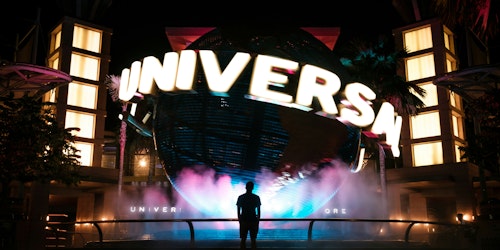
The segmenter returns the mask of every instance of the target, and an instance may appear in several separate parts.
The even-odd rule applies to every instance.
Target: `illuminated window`
[[[54,88],[44,94],[42,98],[43,102],[47,102],[56,103],[57,92],[57,88]]]
[[[99,58],[78,54],[73,53],[71,57],[70,75],[96,81],[98,80],[100,67],[100,60]]]
[[[426,91],[425,97],[424,95],[423,97],[417,94],[412,90],[411,90],[413,94],[417,95],[424,103],[426,107],[434,106],[438,105],[437,86],[435,85],[431,82],[426,82],[418,85]]]
[[[457,68],[456,64],[456,60],[450,56],[448,54],[446,57],[446,72],[451,72],[456,70]]]
[[[448,28],[444,27],[444,44],[447,49],[452,53],[455,53],[454,41],[453,34]]]
[[[427,49],[429,48],[433,48],[431,27],[427,25],[427,27],[420,28],[416,30],[409,31],[404,33],[404,45],[408,51],[409,52],[415,52],[421,50]]]
[[[57,98],[57,88],[53,89],[51,89],[51,90],[45,93],[42,99],[45,103],[46,102],[56,103]],[[57,53],[48,59],[48,63],[49,67],[54,69],[59,70],[59,53]]]
[[[416,144],[412,145],[413,161],[413,166],[417,167],[424,166],[439,164],[443,164],[443,151],[441,142],[433,142],[429,143],[424,143]]]
[[[60,47],[61,43],[61,35],[62,25],[59,25],[59,26],[55,28],[51,35],[50,53],[54,51]]]
[[[112,154],[103,154],[102,156],[101,167],[105,168],[109,168],[114,169],[116,166],[116,155]]]
[[[93,155],[94,147],[92,143],[79,142],[75,142],[74,145],[79,151],[78,154],[82,157],[79,159],[82,166],[92,166]]]
[[[86,84],[74,82],[70,82],[68,86],[68,95],[67,104],[69,105],[81,107],[91,109],[96,109],[97,93],[97,86],[95,85]]]
[[[94,139],[95,121],[95,115],[92,114],[68,110],[66,113],[65,128],[80,128],[80,131],[75,131],[73,135],[80,137]]]
[[[424,54],[426,55],[418,56],[406,59],[407,80],[410,81],[435,76],[434,58],[433,54]]]
[[[410,118],[411,128],[411,135],[413,139],[423,138],[428,137],[437,136],[441,135],[441,130],[440,126],[439,113],[436,111],[433,112],[423,113]]]
[[[454,107],[460,110],[462,110],[462,104],[461,97],[457,94],[454,92],[450,91],[450,104]]]
[[[455,112],[453,112],[452,115],[453,132],[454,136],[455,136],[459,138],[464,139],[464,132],[463,121],[462,116]]]
[[[134,155],[134,176],[147,176],[149,173],[149,155],[137,154],[138,155]]]
[[[462,159],[460,158],[462,157],[464,153],[463,151],[458,148],[462,146],[462,145],[458,143],[456,143],[455,146],[455,157],[456,162],[466,162],[466,158]]]
[[[57,52],[55,55],[50,58],[49,57],[48,64],[49,62],[49,67],[54,69],[59,70],[59,55]]]
[[[97,53],[100,53],[101,47],[101,41],[102,33],[98,31],[94,30],[81,26],[75,26],[74,28],[73,39],[73,47],[84,49],[90,51]]]

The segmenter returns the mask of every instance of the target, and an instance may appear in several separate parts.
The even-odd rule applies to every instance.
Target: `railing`
[[[475,226],[472,224],[462,224],[443,222],[408,220],[373,219],[359,219],[337,218],[261,218],[260,221],[300,222],[308,222],[307,237],[307,242],[312,242],[313,238],[314,223],[322,221],[325,222],[350,222],[354,223],[358,222],[381,223],[388,223],[407,224],[404,236],[404,242],[408,243],[410,239],[410,233],[414,225],[418,224],[435,225],[449,227],[452,229],[462,229],[466,231],[475,231]],[[104,235],[101,226],[103,224],[130,223],[157,223],[161,222],[182,223],[187,223],[190,234],[190,243],[193,247],[196,241],[195,236],[195,230],[193,222],[237,222],[237,219],[227,218],[209,218],[205,219],[153,219],[131,220],[121,220],[87,221],[65,222],[50,222],[48,226],[53,229],[59,225],[92,224],[96,229],[98,233],[98,243],[104,243]],[[53,232],[57,232],[57,230],[53,230]]]

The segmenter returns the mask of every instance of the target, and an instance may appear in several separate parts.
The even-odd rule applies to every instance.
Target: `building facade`
[[[388,219],[421,220],[455,222],[458,214],[463,214],[463,220],[472,221],[480,215],[480,203],[484,186],[489,196],[498,198],[498,180],[482,181],[478,177],[491,175],[462,157],[461,147],[466,146],[469,136],[466,132],[464,101],[458,93],[437,85],[433,82],[437,77],[459,70],[461,64],[455,42],[456,35],[436,18],[405,26],[394,30],[394,38],[398,49],[406,48],[410,54],[404,60],[404,67],[399,74],[425,89],[428,94],[422,98],[426,106],[417,116],[403,116],[400,145],[401,153],[401,165],[388,166],[378,185],[384,186],[387,199]],[[136,192],[148,186],[157,186],[168,189],[170,185],[162,169],[156,167],[159,161],[156,155],[147,153],[134,154],[125,167],[124,176],[120,176],[118,140],[114,142],[116,151],[106,154],[104,149],[107,142],[105,138],[106,101],[108,93],[105,83],[110,59],[110,41],[112,33],[109,29],[71,18],[65,18],[52,30],[48,63],[50,67],[69,73],[74,81],[66,86],[55,88],[43,98],[56,103],[59,121],[66,127],[79,127],[76,145],[81,151],[84,171],[90,178],[77,188],[72,189],[56,186],[51,190],[50,213],[59,215],[69,204],[71,208],[69,218],[76,220],[127,219],[122,216],[104,211],[116,211],[113,207],[123,205],[111,202],[116,196],[117,185],[123,185],[125,192]],[[173,48],[181,51],[211,29],[201,28],[192,30],[179,28],[165,30]],[[309,28],[305,29],[332,50],[340,31],[334,28],[328,33]],[[377,162],[371,161],[366,166],[381,172]],[[152,168],[141,168],[140,162],[146,160]],[[427,226],[422,232],[435,230]],[[80,228],[80,232],[91,230]]]

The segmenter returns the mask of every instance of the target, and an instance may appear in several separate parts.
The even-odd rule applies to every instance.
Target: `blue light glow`
[[[256,183],[254,192],[261,197],[262,205],[262,218],[305,218],[319,211],[340,192],[344,184],[352,173],[345,167],[327,167],[313,171],[304,171],[294,177],[285,172],[278,174],[264,169],[259,172],[242,169],[215,169],[202,166],[183,168],[176,178],[171,180],[174,187],[184,201],[206,217],[219,218],[236,217],[235,207],[237,196],[245,192],[244,184],[250,179]],[[338,204],[342,206],[347,204]]]

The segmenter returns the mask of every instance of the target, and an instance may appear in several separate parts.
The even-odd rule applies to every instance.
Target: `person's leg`
[[[251,249],[253,250],[257,249],[256,242],[256,238],[251,238]]]
[[[256,242],[257,235],[259,227],[259,223],[258,221],[256,222],[252,222],[251,227],[250,225],[250,230],[251,248],[253,249],[257,249]]]
[[[246,223],[242,221],[240,221],[240,249],[246,249],[246,242],[248,231],[248,223]]]
[[[241,238],[240,245],[240,249],[246,249],[246,238]]]

